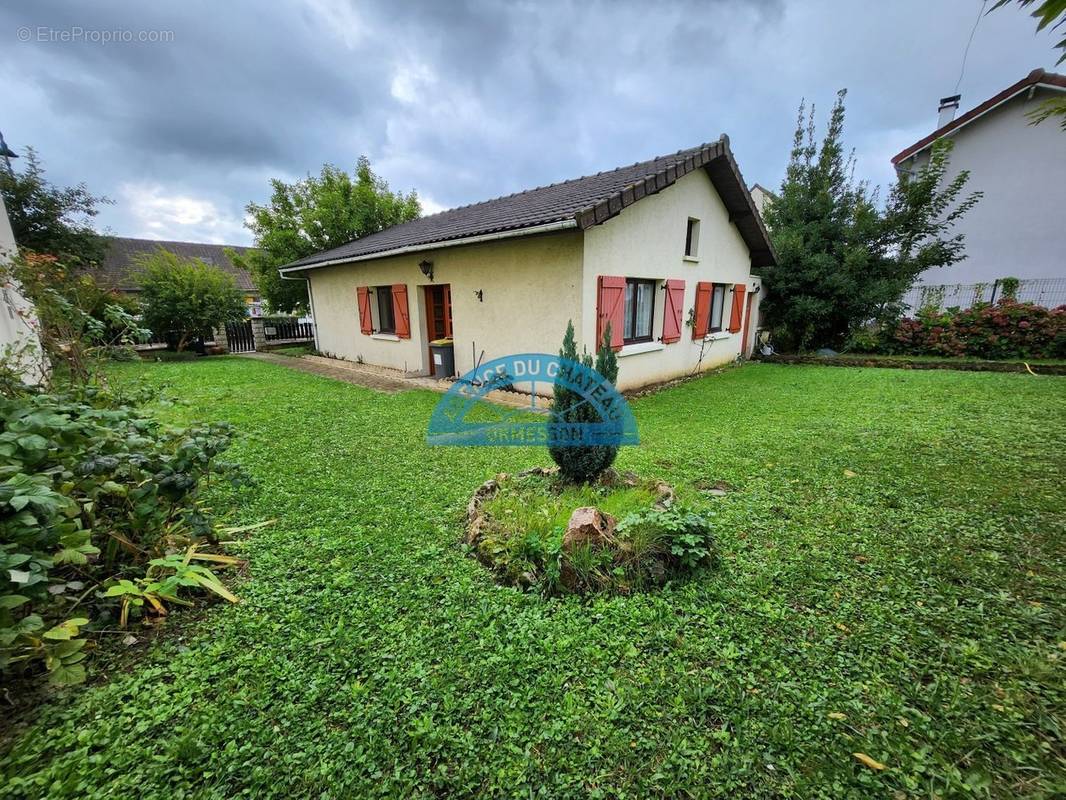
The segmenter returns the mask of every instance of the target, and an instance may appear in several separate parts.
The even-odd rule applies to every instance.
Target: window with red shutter
[[[395,334],[399,338],[409,339],[411,335],[407,288],[406,284],[394,284],[391,288]]]
[[[608,324],[610,325],[612,350],[620,350],[623,345],[623,323],[625,304],[626,282],[625,277],[607,276],[598,276],[596,342],[594,350],[598,348]]]
[[[696,287],[695,312],[693,330],[693,339],[703,338],[709,331],[711,312],[711,305],[713,290],[713,284],[709,282],[698,282]]]
[[[662,338],[662,342],[666,344],[678,341],[681,337],[683,303],[685,281],[678,279],[670,279],[665,282],[665,299]]]
[[[730,320],[729,331],[735,333],[740,331],[742,326],[744,309],[744,301],[746,290],[746,284],[735,284],[733,288],[733,294]]]
[[[357,289],[358,309],[361,333],[365,335],[371,335],[373,332],[373,322],[370,302],[370,292],[368,286],[359,286]]]

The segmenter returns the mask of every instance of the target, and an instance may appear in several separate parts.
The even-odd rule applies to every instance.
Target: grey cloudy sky
[[[746,180],[774,187],[781,182],[801,97],[827,110],[837,88],[848,88],[847,142],[857,150],[860,175],[882,185],[891,179],[890,156],[934,128],[937,98],[952,93],[981,0],[737,0],[674,2],[554,2],[298,0],[26,2],[0,4],[0,129],[13,149],[36,146],[53,182],[83,182],[116,201],[101,214],[100,225],[119,235],[249,244],[243,221],[245,204],[267,199],[269,178],[296,179],[328,162],[350,168],[362,153],[395,189],[417,189],[428,212],[634,162],[709,140],[727,132]],[[960,88],[965,110],[1039,67],[1054,67],[1053,38],[1013,5],[981,18]]]

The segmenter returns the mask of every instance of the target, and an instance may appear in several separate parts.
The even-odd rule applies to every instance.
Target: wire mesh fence
[[[968,284],[915,285],[902,299],[910,312],[925,308],[941,310],[954,307],[968,308],[981,303],[994,303],[1004,296],[1004,281],[997,280],[992,282]],[[1013,296],[1020,302],[1030,302],[1044,307],[1053,308],[1066,304],[1066,278],[1048,279],[1021,279]]]

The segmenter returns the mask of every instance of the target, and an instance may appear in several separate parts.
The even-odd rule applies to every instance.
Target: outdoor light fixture
[[[474,294],[480,302],[483,302],[483,290],[479,289],[474,291]]]
[[[426,260],[424,260],[419,263],[419,267],[423,275],[431,281],[433,280],[433,262]]]

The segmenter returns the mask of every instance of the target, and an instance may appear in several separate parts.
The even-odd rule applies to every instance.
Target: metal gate
[[[227,322],[225,328],[228,350],[233,353],[251,352],[255,350],[254,338],[252,328],[252,324],[250,320],[236,322]]]

